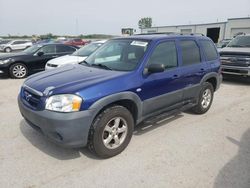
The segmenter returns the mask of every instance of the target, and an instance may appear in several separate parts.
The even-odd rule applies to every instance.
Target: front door
[[[46,66],[47,61],[50,61],[49,60],[54,58],[57,57],[56,50],[56,45],[46,45],[44,46],[35,53],[37,54],[35,54],[33,59],[31,63],[30,61],[30,66],[32,70],[37,71],[46,69],[45,68],[45,64]],[[39,56],[39,52],[43,52],[43,54]]]
[[[141,88],[140,96],[143,101],[143,117],[148,115],[167,108],[172,106],[182,101],[182,89],[178,64],[178,58],[175,41],[165,41],[156,45],[146,65],[146,68],[150,64],[163,64],[165,68],[165,71],[160,73],[146,74],[144,76],[144,82]]]

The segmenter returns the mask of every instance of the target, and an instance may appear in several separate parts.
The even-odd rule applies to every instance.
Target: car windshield
[[[34,53],[35,52],[43,46],[40,45],[34,45],[28,48],[23,51],[25,53]]]
[[[232,41],[226,46],[231,47],[250,47],[250,36],[237,36],[236,38],[232,39]]]
[[[123,71],[131,71],[135,69],[146,51],[148,46],[148,42],[147,41],[143,41],[128,39],[114,39],[116,40],[111,40],[106,43],[92,54],[85,60],[85,64],[87,64],[90,66],[94,66],[100,68],[112,70]]]
[[[89,56],[91,54],[98,48],[103,44],[101,43],[93,43],[89,44],[81,48],[72,54],[72,55],[76,56],[80,56],[84,57],[85,56]]]

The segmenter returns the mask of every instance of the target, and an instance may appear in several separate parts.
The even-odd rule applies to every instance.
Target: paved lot
[[[19,113],[16,100],[18,92],[23,80],[15,80],[0,78],[1,91],[0,98],[0,187],[4,188],[13,187],[25,187],[29,188],[40,187],[131,187],[173,187],[177,188],[181,187],[200,188],[205,187],[224,188],[250,188],[250,88],[250,84],[230,80],[223,83],[220,90],[216,93],[213,105],[209,112],[204,115],[195,115],[188,113],[183,113],[178,116],[152,126],[139,125],[136,129],[134,135],[127,149],[121,154],[111,159],[103,160],[96,158],[85,149],[63,149],[46,140],[26,124]]]

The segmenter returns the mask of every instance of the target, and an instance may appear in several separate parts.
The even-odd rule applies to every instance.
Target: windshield
[[[40,45],[34,45],[28,48],[23,51],[25,53],[34,53],[35,52],[43,46]]]
[[[143,41],[127,39],[122,39],[118,40],[110,40],[97,50],[85,60],[85,63],[89,65],[90,66],[94,66],[107,69],[121,71],[131,71],[135,69],[143,56],[146,50],[148,45],[148,41]]]
[[[81,48],[72,54],[72,55],[76,56],[80,56],[84,57],[85,56],[89,56],[91,54],[98,48],[103,44],[101,43],[93,43],[89,44]]]
[[[232,39],[232,40],[228,45],[228,47],[250,47],[250,36],[237,36],[236,38]]]

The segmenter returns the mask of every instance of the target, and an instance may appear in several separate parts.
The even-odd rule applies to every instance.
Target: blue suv
[[[28,124],[56,143],[68,147],[79,147],[88,146],[91,151],[104,158],[111,157],[123,151],[129,143],[133,133],[134,126],[141,122],[153,123],[184,110],[191,109],[196,113],[202,114],[208,111],[213,101],[213,94],[219,87],[221,82],[220,65],[219,55],[212,41],[205,36],[191,35],[176,35],[157,34],[153,35],[136,35],[129,37],[112,39],[106,43],[79,65],[72,65],[36,74],[27,78],[22,87],[18,99],[20,112]]]

